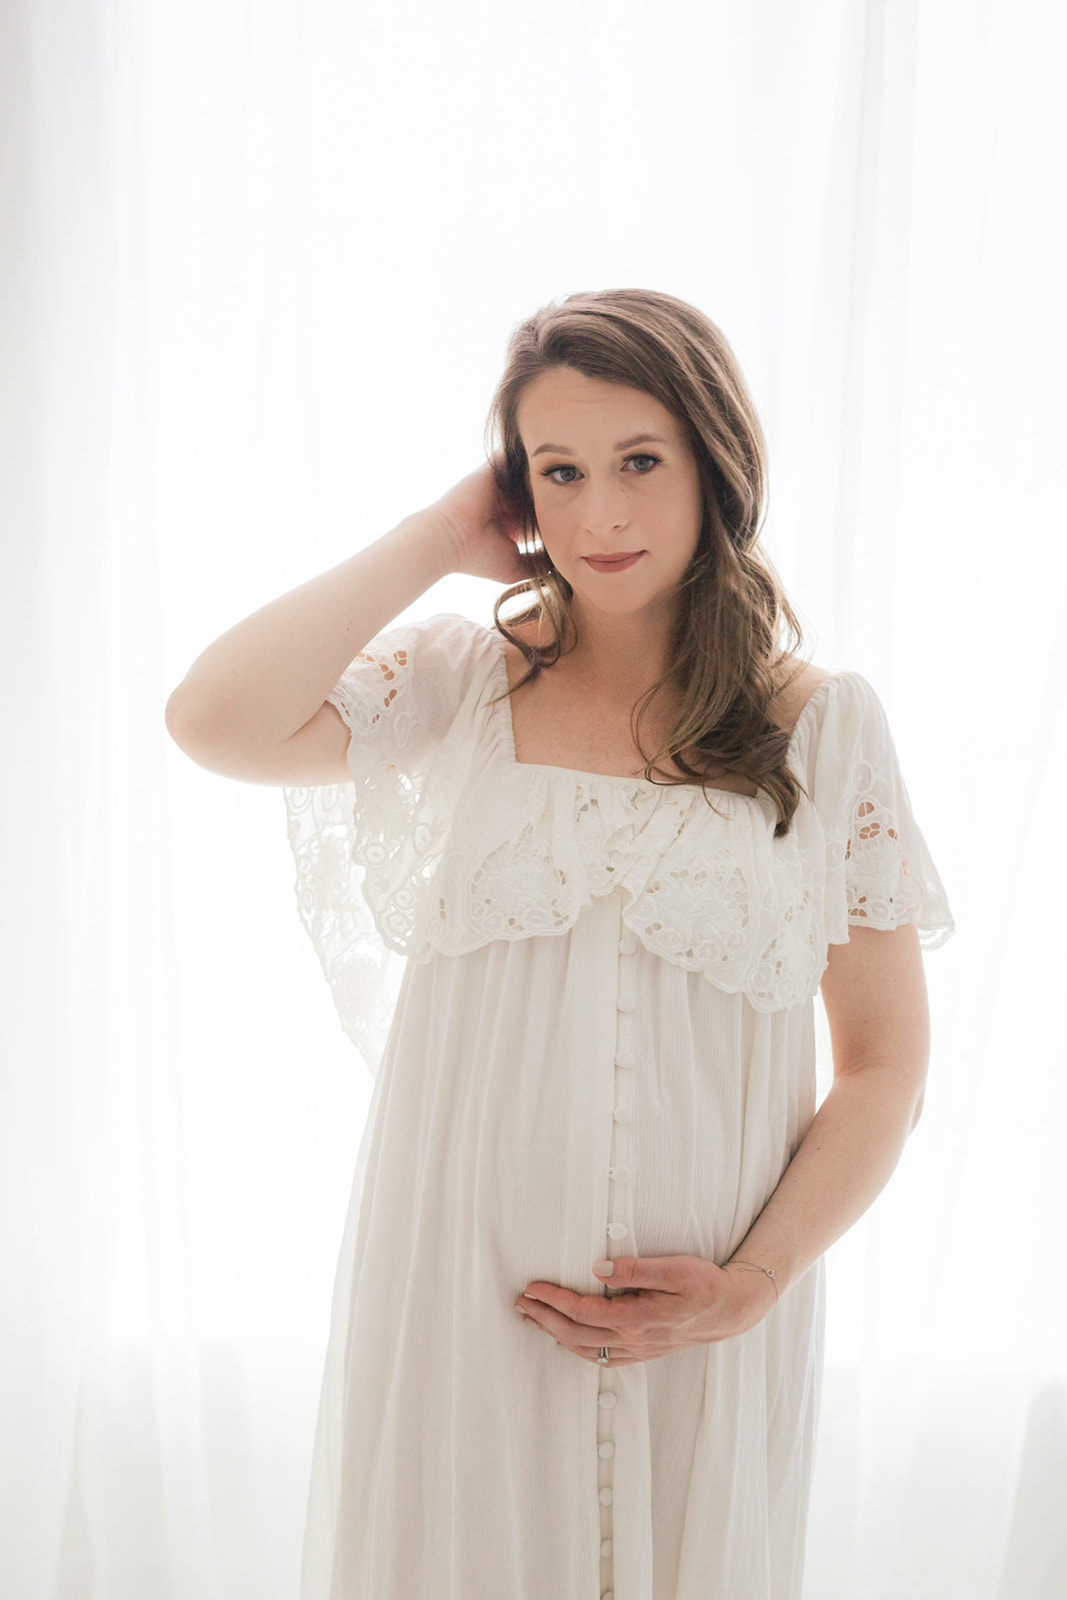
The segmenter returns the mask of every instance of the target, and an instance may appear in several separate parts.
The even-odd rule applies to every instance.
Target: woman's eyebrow
[[[658,436],[642,434],[620,442],[613,447],[617,452],[645,442],[656,442],[666,445],[667,441]],[[532,458],[544,453],[555,453],[564,454],[573,453],[568,448],[545,442],[532,453]]]

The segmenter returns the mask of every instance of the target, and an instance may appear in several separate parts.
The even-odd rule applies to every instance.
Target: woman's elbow
[[[920,1089],[916,1100],[914,1106],[910,1128],[909,1132],[914,1131],[920,1118],[924,1100],[924,1090]]]

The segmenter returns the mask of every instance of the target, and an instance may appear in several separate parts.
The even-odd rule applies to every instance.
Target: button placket
[[[630,1126],[633,1110],[632,1092],[634,1053],[635,978],[633,958],[637,948],[636,937],[623,927],[618,943],[617,1002],[611,1165],[608,1174],[608,1214],[604,1254],[607,1259],[633,1254],[630,1186],[631,1174]],[[616,1399],[612,1369],[602,1367],[598,1400],[598,1497],[600,1505],[602,1594],[611,1594],[613,1585],[614,1411]]]

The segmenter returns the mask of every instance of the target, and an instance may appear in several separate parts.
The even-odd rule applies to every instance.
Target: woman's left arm
[[[730,1259],[772,1269],[780,1294],[795,1281],[867,1210],[889,1179],[920,1114],[929,1055],[929,1009],[917,927],[912,923],[887,931],[852,925],[848,944],[831,945],[821,987],[831,1034],[834,1081],[769,1200]],[[738,1269],[736,1276],[748,1278],[753,1308],[771,1309],[773,1290],[766,1276]]]

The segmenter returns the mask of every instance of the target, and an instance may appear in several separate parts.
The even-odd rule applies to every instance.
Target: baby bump
[[[621,976],[615,942],[589,920],[564,935],[493,943],[464,956],[440,956],[410,971],[383,1064],[382,1139],[404,1191],[430,1209],[425,1225],[483,1240],[500,1269],[564,1281],[579,1272],[583,1283],[599,1255],[692,1253],[722,1259],[743,1236],[776,1185],[814,1108],[814,1064],[798,1014],[757,1014],[742,995],[729,995],[638,947]]]

